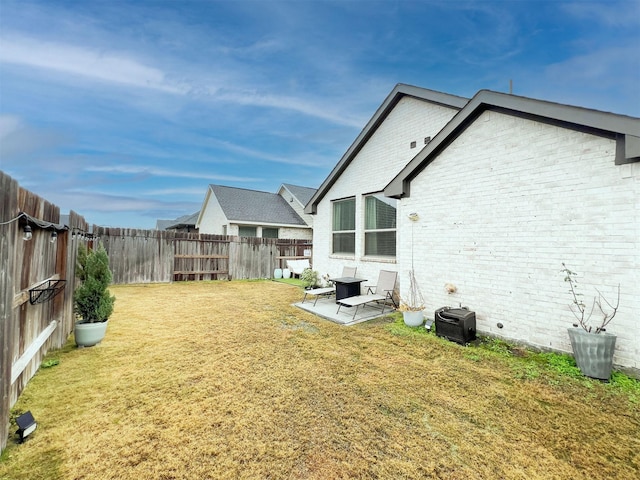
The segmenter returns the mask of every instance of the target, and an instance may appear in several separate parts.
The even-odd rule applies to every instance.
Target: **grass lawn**
[[[51,353],[14,408],[14,414],[31,409],[39,428],[22,446],[11,440],[0,461],[0,478],[13,479],[356,479],[628,479],[640,477],[640,386],[625,376],[609,385],[575,376],[575,368],[556,355],[538,355],[491,340],[483,347],[463,347],[402,325],[399,315],[351,327],[338,326],[289,305],[302,297],[299,287],[271,281],[236,281],[142,285],[111,287],[118,300],[105,340],[98,346],[78,350],[72,345]]]

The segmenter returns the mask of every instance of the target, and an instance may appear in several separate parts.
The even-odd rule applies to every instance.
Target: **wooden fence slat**
[[[176,254],[174,258],[196,259],[227,259],[230,257],[227,255],[180,255]]]

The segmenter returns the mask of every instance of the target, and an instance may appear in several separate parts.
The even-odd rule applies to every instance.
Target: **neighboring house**
[[[316,190],[285,184],[280,187],[278,194],[253,190],[217,185],[209,185],[196,225],[199,229],[200,233],[230,235],[249,237],[278,238],[312,240],[312,228],[301,216],[309,217],[304,212],[302,207]]]
[[[189,215],[185,215],[173,220],[157,220],[156,226],[156,230],[174,230],[180,232],[189,232],[198,233],[198,229],[196,227],[196,222],[199,215],[199,211]]]
[[[561,270],[563,262],[580,274],[580,287],[589,308],[596,289],[615,304],[617,284],[621,284],[620,309],[607,331],[618,335],[615,359],[616,364],[640,369],[640,140],[640,119],[482,90],[471,99],[457,104],[431,91],[398,84],[305,208],[307,213],[314,214],[314,269],[336,275],[344,264],[357,265],[359,277],[375,280],[380,269],[398,270],[400,296],[408,289],[408,272],[413,268],[427,305],[428,318],[438,307],[465,305],[476,312],[478,331],[554,350],[571,351],[567,330],[576,321],[569,309],[571,298]],[[450,113],[439,125],[434,120],[437,113]],[[448,294],[444,284],[455,285],[456,293]],[[419,151],[410,148],[414,141],[422,147]],[[409,214],[417,214],[417,221],[410,221]],[[433,137],[425,145],[422,138]]]
[[[277,193],[288,202],[295,211],[305,222],[308,226],[313,227],[313,216],[304,212],[304,209],[306,205],[317,191],[316,188],[305,187],[288,184],[282,184]]]

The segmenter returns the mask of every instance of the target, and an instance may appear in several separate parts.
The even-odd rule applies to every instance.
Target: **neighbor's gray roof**
[[[470,101],[466,98],[431,90],[404,84],[397,84],[381,105],[343,156],[307,204],[305,208],[305,213],[315,213],[318,204],[327,192],[355,157],[402,98],[408,96],[454,109],[460,110]]]
[[[191,227],[191,226],[195,227],[196,222],[199,216],[199,211],[192,214],[182,216],[174,220],[170,225],[166,227],[167,229],[172,228]]]
[[[218,185],[210,185],[227,219],[236,222],[257,222],[267,224],[279,224],[307,226],[306,224],[283,197],[277,194],[265,192]]]
[[[640,119],[633,117],[551,102],[485,90],[480,90],[450,121],[405,167],[385,188],[384,192],[386,196],[398,198],[409,195],[410,182],[419,173],[441,152],[486,110],[493,110],[571,129],[593,133],[615,139],[617,143],[615,164],[631,163],[640,161]]]
[[[156,230],[166,230],[167,227],[171,225],[176,221],[174,220],[164,220],[158,219],[156,222]]]
[[[282,185],[289,190],[304,207],[310,200],[317,191],[317,189],[308,187],[299,186],[286,183]]]
[[[157,220],[156,225],[156,230],[166,230],[170,228],[178,228],[188,226],[195,226],[197,220],[200,212],[198,211],[193,214],[185,215],[172,220]]]

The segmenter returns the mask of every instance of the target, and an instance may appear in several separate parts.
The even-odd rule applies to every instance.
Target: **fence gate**
[[[227,280],[229,273],[229,247],[230,241],[227,239],[214,240],[174,239],[174,258],[173,281],[196,280]]]

